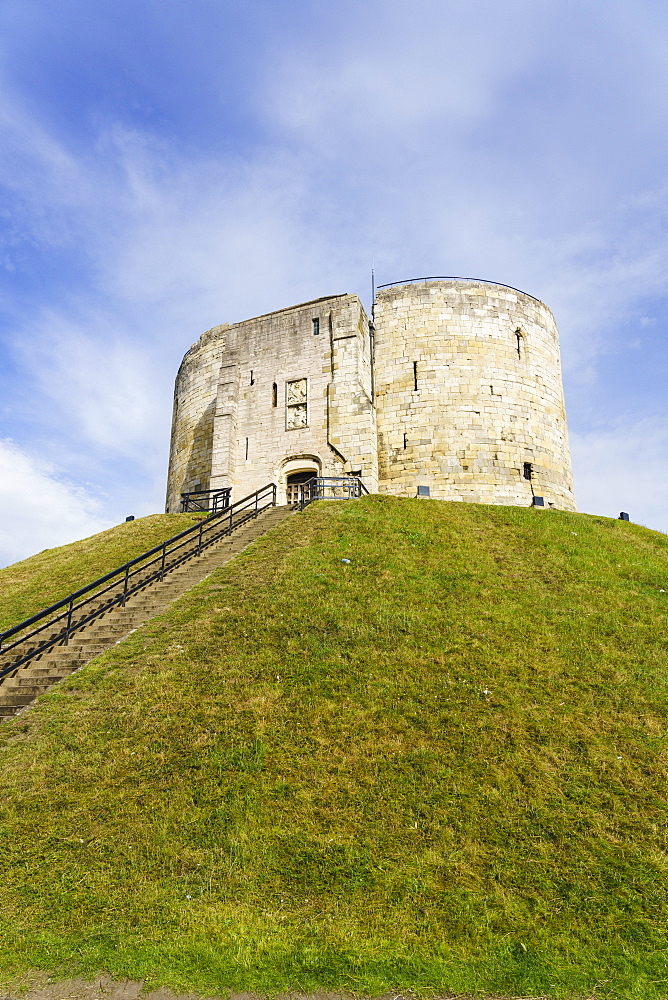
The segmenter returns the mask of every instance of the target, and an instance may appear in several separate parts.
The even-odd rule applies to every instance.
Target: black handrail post
[[[253,516],[257,517],[258,513],[259,493],[260,492],[256,491],[255,496],[255,515]]]
[[[272,505],[276,507],[277,499],[277,487],[275,483],[272,483]]]
[[[65,641],[65,645],[68,646],[71,629],[73,611],[73,607],[74,601],[71,599],[68,606],[68,611],[66,629]]]
[[[123,595],[121,603],[121,607],[125,607],[127,598],[128,591],[129,573],[129,563],[125,568],[124,580]]]
[[[234,507],[230,506],[229,513],[229,525],[228,534],[231,534],[233,529],[233,508]]]
[[[198,548],[197,553],[200,557],[202,550],[202,545],[203,523],[205,522],[201,521],[199,527]]]
[[[160,577],[161,583],[164,579],[166,560],[166,541],[162,546],[161,569],[160,573]]]

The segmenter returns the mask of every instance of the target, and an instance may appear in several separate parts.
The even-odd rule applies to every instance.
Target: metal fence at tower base
[[[181,493],[181,512],[193,512],[204,511],[217,512],[229,508],[231,491],[231,487],[226,487],[215,490],[199,490]]]
[[[353,499],[359,498],[368,492],[361,479],[353,476],[345,476],[341,477],[316,477],[303,484],[299,484],[298,495],[292,500],[292,505],[302,510],[309,504],[317,500],[330,500]]]

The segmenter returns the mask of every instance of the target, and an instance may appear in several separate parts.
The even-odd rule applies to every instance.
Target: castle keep
[[[296,484],[315,476],[360,475],[368,491],[416,497],[419,487],[428,487],[430,497],[482,503],[530,506],[535,494],[557,509],[575,510],[556,324],[549,308],[533,297],[505,286],[476,280],[427,279],[379,289],[371,323],[356,295],[334,295],[206,332],[185,356],[176,379],[167,501],[168,512],[181,510],[181,493],[231,487],[234,501],[273,481],[278,487],[280,504],[289,500]]]

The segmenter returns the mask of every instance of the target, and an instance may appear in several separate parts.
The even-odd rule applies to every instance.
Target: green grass
[[[9,628],[142,553],[190,526],[202,516],[193,514],[177,515],[156,514],[124,523],[83,540],[57,548],[45,550],[25,560],[0,569],[0,631]]]
[[[185,990],[333,990],[371,994],[412,989],[423,994],[659,999],[668,997],[668,645],[667,641],[668,537],[624,522],[558,512],[372,497],[360,501],[317,505],[289,519],[124,642],[42,698],[35,709],[0,728],[1,969],[6,978],[34,967],[54,975],[109,973]]]

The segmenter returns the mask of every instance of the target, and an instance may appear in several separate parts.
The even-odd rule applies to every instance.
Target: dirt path
[[[144,985],[141,981],[129,980],[114,981],[108,975],[101,975],[91,981],[80,978],[61,980],[52,980],[39,974],[15,984],[14,988],[0,990],[0,1000],[203,1000],[199,994],[177,994],[166,988],[162,988],[144,992]],[[349,1000],[341,995],[323,993],[311,995],[289,994],[277,1000],[309,1000]],[[207,998],[207,1000],[259,1000],[255,995],[248,993],[231,993],[221,997]],[[415,1000],[410,996],[392,995],[390,1000]]]
[[[10,991],[0,987],[0,1000],[203,1000],[198,994],[177,994],[165,988],[144,992],[144,983],[132,980],[113,981],[109,976],[102,975],[91,981],[82,979],[53,980],[37,975],[17,983]],[[273,1000],[351,1000],[351,998],[338,994],[321,992],[313,994],[285,993]],[[550,1000],[546,996],[502,997],[466,997],[449,994],[432,998],[432,1000]],[[223,997],[209,998],[207,1000],[260,1000],[256,995],[249,993],[230,993]],[[373,1000],[415,1000],[415,995],[410,992],[399,994],[387,994]]]

